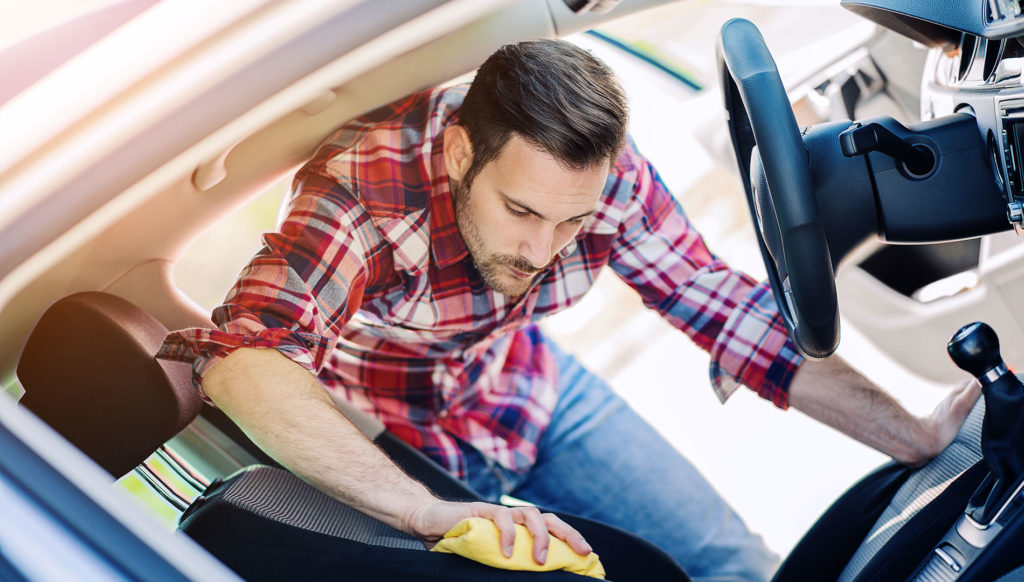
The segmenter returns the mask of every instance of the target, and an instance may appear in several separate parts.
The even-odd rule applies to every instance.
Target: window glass
[[[288,177],[238,210],[225,217],[196,239],[175,266],[173,275],[177,287],[208,311],[220,304],[241,270],[261,247],[260,234],[274,230],[278,209],[291,181],[291,173]]]

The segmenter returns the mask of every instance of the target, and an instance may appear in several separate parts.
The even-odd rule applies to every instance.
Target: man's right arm
[[[202,381],[203,390],[253,441],[284,466],[322,491],[364,513],[420,539],[429,546],[438,541],[451,526],[467,517],[485,517],[495,522],[501,532],[502,548],[507,556],[511,554],[515,523],[524,524],[535,537],[534,557],[540,564],[546,560],[548,532],[567,542],[574,551],[584,555],[592,551],[580,534],[552,514],[542,514],[534,508],[511,508],[483,503],[448,502],[435,497],[426,487],[409,477],[339,412],[315,377],[276,350],[242,348],[233,352],[210,369]]]

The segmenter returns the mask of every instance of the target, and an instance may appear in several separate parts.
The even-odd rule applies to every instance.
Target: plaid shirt
[[[478,274],[456,225],[448,179],[442,161],[443,129],[456,121],[465,86],[419,93],[374,111],[340,128],[299,173],[280,232],[263,235],[264,244],[213,316],[218,329],[186,329],[169,334],[160,357],[191,361],[199,393],[204,372],[238,347],[274,348],[318,376],[324,385],[382,421],[388,429],[461,477],[465,468],[457,437],[511,470],[525,470],[535,461],[537,442],[549,421],[558,397],[558,377],[551,351],[535,322],[580,300],[606,264],[641,294],[645,303],[711,353],[711,381],[723,401],[741,382],[784,409],[787,402],[786,388],[801,359],[790,342],[766,287],[729,268],[712,255],[651,166],[630,142],[613,166],[597,209],[576,237],[522,297],[514,301],[489,289]]]

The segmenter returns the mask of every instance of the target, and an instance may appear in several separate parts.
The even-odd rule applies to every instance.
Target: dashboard
[[[932,119],[959,112],[974,114],[988,151],[995,181],[1007,200],[1009,217],[1019,231],[1024,219],[1024,108],[1024,36],[1001,39],[984,38],[963,32],[953,49],[933,49],[926,64],[921,95],[922,119]],[[1021,18],[1019,0],[989,0],[990,5],[1014,4],[1018,11],[1016,18]]]

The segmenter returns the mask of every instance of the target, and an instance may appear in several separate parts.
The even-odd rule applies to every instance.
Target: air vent
[[[1006,172],[1006,191],[1015,198],[1024,196],[1024,161],[1021,157],[1024,152],[1024,100],[1001,101],[999,108],[1002,128],[1001,137],[1004,165]]]
[[[1020,58],[1024,57],[1024,44],[1021,43],[1024,39],[1017,37],[1018,38],[1007,39],[1004,43],[1004,47],[1001,59]]]
[[[957,81],[963,81],[967,75],[975,58],[978,38],[966,33],[961,38],[959,56],[959,64],[957,76]]]
[[[988,40],[985,52],[985,58],[983,72],[983,79],[987,80],[991,79],[998,63],[1001,58],[1006,43],[1002,40]]]

